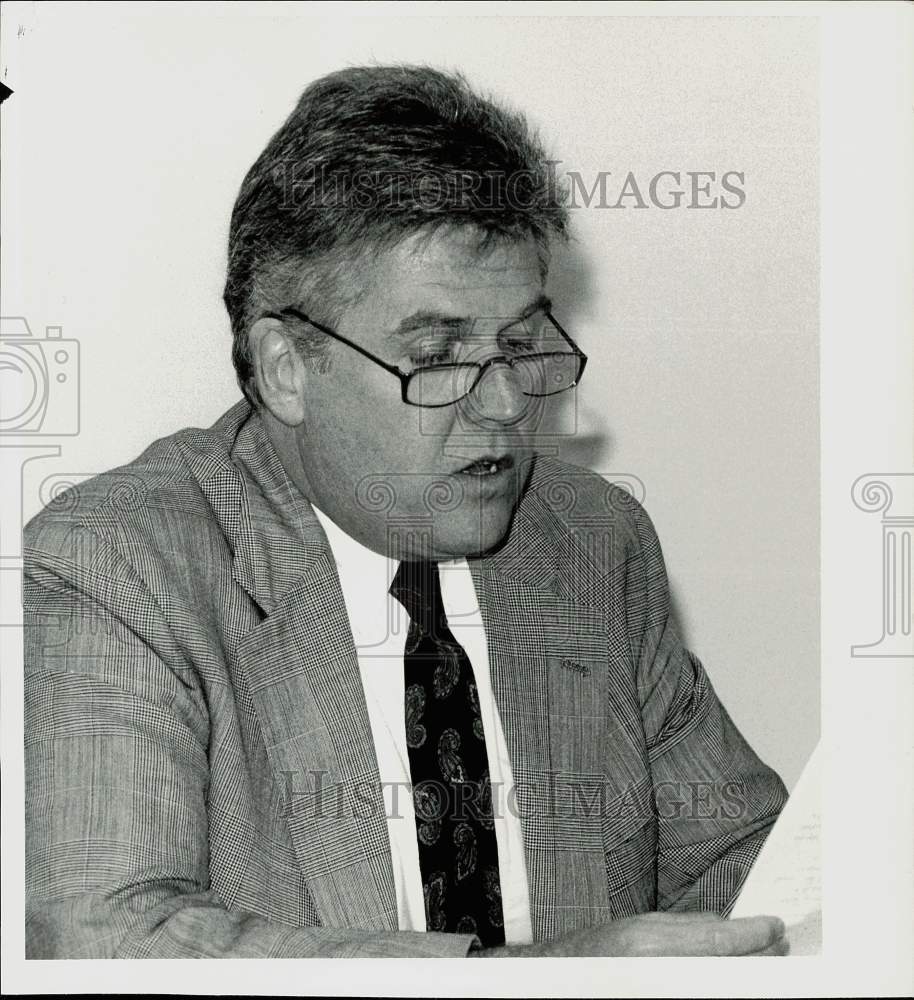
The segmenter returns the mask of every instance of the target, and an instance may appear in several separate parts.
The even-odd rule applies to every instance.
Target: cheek
[[[453,423],[453,413],[448,409],[424,409],[400,403],[396,406],[384,408],[378,407],[367,416],[370,426],[368,433],[377,454],[387,456],[390,462],[390,471],[403,470],[418,473],[440,474],[442,470],[442,454]]]
[[[313,423],[320,450],[326,453],[326,446],[331,446],[338,462],[348,467],[350,477],[359,477],[369,470],[373,474],[406,472],[440,474],[442,470],[442,453],[455,417],[449,410],[422,409],[405,404],[398,400],[379,399],[367,393],[345,396],[328,399]]]

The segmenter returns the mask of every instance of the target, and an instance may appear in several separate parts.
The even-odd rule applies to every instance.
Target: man
[[[580,382],[587,360],[544,296],[550,243],[565,235],[567,218],[545,157],[520,118],[479,97],[460,79],[424,68],[349,69],[313,83],[251,169],[233,209],[225,299],[234,333],[233,359],[246,397],[208,430],[188,429],[154,444],[131,465],[88,481],[26,528],[27,953],[34,957],[201,957],[777,954],[785,950],[776,918],[723,921],[786,795],[782,783],[746,746],[672,626],[662,553],[648,516],[625,492],[537,450],[547,407]]]

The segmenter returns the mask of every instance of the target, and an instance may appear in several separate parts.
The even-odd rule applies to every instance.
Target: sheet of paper
[[[821,857],[820,831],[821,753],[817,745],[780,816],[771,831],[742,889],[730,917],[741,917],[768,914],[780,917],[786,923],[791,955],[815,955],[821,953]]]

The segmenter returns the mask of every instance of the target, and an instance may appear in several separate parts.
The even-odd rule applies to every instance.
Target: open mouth
[[[458,474],[475,476],[480,477],[493,476],[513,468],[514,462],[513,458],[509,455],[498,457],[487,455],[478,458],[463,468],[458,470]]]

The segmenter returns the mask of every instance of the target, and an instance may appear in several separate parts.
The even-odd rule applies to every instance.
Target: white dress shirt
[[[380,777],[383,789],[397,903],[399,930],[426,931],[426,920],[405,732],[404,649],[409,620],[404,608],[388,592],[398,565],[397,560],[375,553],[348,535],[326,515],[314,507],[333,554],[355,644]],[[513,777],[502,725],[492,692],[487,646],[473,581],[465,558],[439,563],[442,596],[449,627],[466,651],[475,675],[488,759],[504,918],[506,943],[519,944],[532,942],[528,887],[520,820],[508,806],[508,790],[513,788]]]

